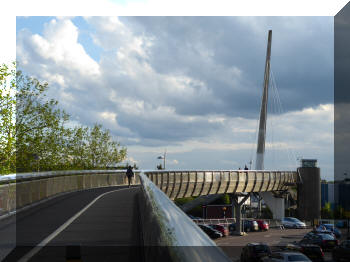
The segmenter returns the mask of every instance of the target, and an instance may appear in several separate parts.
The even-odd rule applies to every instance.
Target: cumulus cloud
[[[303,153],[324,150],[331,146],[332,132],[332,74],[332,46],[327,45],[334,40],[331,32],[327,31],[333,24],[326,19],[316,18],[191,17],[84,17],[85,21],[92,29],[89,33],[95,45],[101,48],[100,60],[96,62],[86,52],[84,44],[79,39],[80,29],[74,22],[74,18],[53,18],[45,27],[42,34],[34,34],[25,28],[17,32],[17,56],[21,68],[26,72],[40,79],[48,81],[51,87],[51,93],[72,116],[74,121],[87,125],[99,122],[105,125],[123,144],[128,145],[131,159],[139,159],[140,167],[153,168],[155,155],[166,147],[173,156],[169,165],[178,168],[200,165],[210,167],[209,159],[213,158],[215,163],[225,166],[242,163],[242,155],[250,155],[256,142],[257,120],[261,96],[266,45],[267,30],[272,27],[274,32],[272,66],[286,113],[269,114],[268,138],[273,138],[278,150],[292,148]],[[267,141],[267,151],[272,147],[272,142]],[[214,158],[210,152],[216,152]]]

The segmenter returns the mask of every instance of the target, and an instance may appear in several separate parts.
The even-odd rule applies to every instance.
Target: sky
[[[59,105],[70,114],[73,123],[90,126],[97,122],[109,129],[115,138],[128,148],[128,162],[135,163],[142,169],[154,169],[161,161],[156,158],[167,151],[166,168],[179,170],[208,169],[239,169],[251,163],[254,168],[258,121],[262,91],[268,30],[273,30],[271,59],[272,79],[270,88],[265,165],[266,170],[296,170],[300,158],[317,158],[322,178],[333,179],[333,36],[333,16],[320,9],[319,16],[257,16],[252,12],[244,12],[255,16],[230,15],[221,16],[132,16],[128,10],[137,5],[145,5],[144,1],[121,2],[105,1],[106,5],[118,5],[126,9],[121,16],[111,16],[108,10],[104,16],[72,16],[71,11],[65,16],[47,16],[51,11],[38,17],[20,12],[16,16],[16,59],[21,69],[28,74],[50,84],[49,95],[59,101]]]

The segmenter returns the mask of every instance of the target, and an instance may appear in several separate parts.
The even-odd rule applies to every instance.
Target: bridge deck
[[[87,209],[61,232],[56,231],[59,227],[81,210],[98,196],[106,192],[116,190],[116,187],[109,187],[73,193],[47,202],[40,207],[36,207],[35,210],[25,211],[17,216],[17,246],[4,261],[17,261],[50,235],[54,232],[59,233],[54,238],[33,257],[28,261],[66,261],[66,256],[67,246],[81,246],[80,250],[82,261],[116,261],[116,257],[119,261],[140,261],[140,250],[141,242],[139,228],[139,216],[136,198],[139,188],[123,189],[104,195]]]

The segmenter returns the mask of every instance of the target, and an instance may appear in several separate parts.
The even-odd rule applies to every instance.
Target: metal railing
[[[145,175],[141,172],[140,177],[142,188],[142,204],[143,222],[142,231],[145,246],[153,246],[153,251],[152,256],[160,254],[164,254],[164,248],[168,249],[166,253],[171,257],[166,260],[173,261],[231,261],[216,244],[178,207]],[[159,247],[159,251],[155,253],[154,249]],[[146,261],[148,257],[146,253]],[[153,237],[157,234],[156,238]]]

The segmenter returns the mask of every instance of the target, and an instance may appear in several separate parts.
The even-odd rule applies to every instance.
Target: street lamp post
[[[223,216],[225,220],[226,216],[225,218],[226,207],[224,207],[222,208],[223,212]]]
[[[166,150],[163,155],[158,157],[157,159],[163,159],[163,169],[165,169],[166,161]]]

